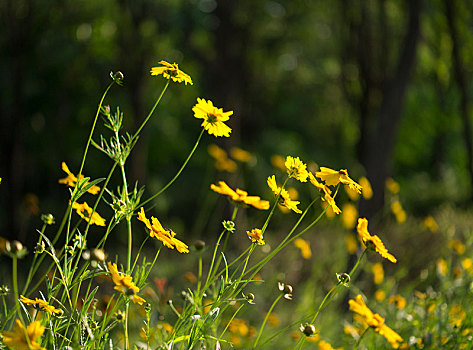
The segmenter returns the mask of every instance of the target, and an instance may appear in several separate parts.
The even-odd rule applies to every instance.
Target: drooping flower
[[[257,196],[248,196],[247,192],[237,188],[236,190],[231,189],[224,181],[219,181],[217,185],[211,184],[210,188],[215,192],[224,195],[228,197],[233,201],[237,203],[241,203],[252,206],[258,209],[264,210],[268,210],[270,206],[269,201],[263,200]]]
[[[302,162],[298,157],[287,156],[286,158],[285,165],[289,177],[292,177],[301,182],[307,182],[307,178],[309,175],[307,171],[307,165]]]
[[[300,249],[302,257],[305,259],[310,259],[312,255],[312,254],[309,242],[300,238],[298,238],[294,240],[294,245],[298,248]]]
[[[263,239],[263,234],[261,230],[256,228],[254,229],[246,232],[248,236],[248,237],[253,243],[257,243],[260,245],[264,245],[265,243]]]
[[[323,184],[317,181],[317,180],[313,174],[309,172],[308,175],[310,181],[322,194],[322,200],[328,203],[332,209],[335,214],[340,214],[342,211],[338,207],[334,199],[331,195],[332,191],[330,190],[326,184]]]
[[[73,209],[75,209],[78,215],[88,222],[89,222],[90,219],[90,224],[94,224],[100,226],[106,226],[106,222],[105,219],[100,216],[97,212],[93,212],[93,209],[85,202],[81,204],[74,202],[72,206]]]
[[[142,206],[138,216],[138,220],[143,222],[148,229],[150,236],[159,240],[163,243],[163,245],[171,249],[176,248],[179,253],[188,253],[189,251],[188,246],[183,242],[175,238],[175,233],[169,229],[165,229],[161,224],[157,218],[151,217],[152,224],[146,217]]]
[[[232,130],[231,128],[227,126],[224,122],[229,120],[229,116],[233,115],[233,111],[223,112],[223,108],[218,108],[213,105],[212,101],[200,98],[196,98],[198,102],[192,109],[194,113],[194,117],[199,119],[203,119],[201,126],[211,134],[217,137],[222,136],[229,137]]]
[[[20,301],[26,305],[30,305],[37,309],[41,311],[45,311],[51,314],[62,314],[63,312],[62,310],[58,309],[51,305],[46,301],[42,299],[36,298],[34,300],[27,298],[22,295],[20,295]]]
[[[302,211],[296,207],[301,202],[291,200],[289,193],[283,188],[278,186],[275,179],[275,175],[267,178],[267,183],[272,192],[277,196],[279,195],[279,198],[280,204],[297,213],[302,213]]]
[[[112,279],[115,285],[114,289],[120,292],[131,300],[135,303],[142,305],[146,300],[137,295],[139,289],[132,280],[132,277],[125,274],[120,274],[117,267],[116,263],[106,262]]]
[[[37,340],[44,333],[45,327],[41,325],[40,321],[35,321],[31,323],[25,328],[21,321],[17,319],[16,324],[13,331],[5,331],[1,333],[3,337],[3,344],[13,349],[20,350],[45,350],[45,348],[40,346]]]
[[[368,308],[363,300],[361,295],[357,295],[355,299],[349,299],[349,306],[350,310],[359,315],[361,315],[369,327],[373,328],[375,332],[385,337],[388,342],[390,343],[393,348],[399,348],[399,342],[403,342],[403,338],[392,329],[385,325],[385,319],[378,314],[375,314]]]
[[[191,77],[185,73],[181,71],[176,63],[171,64],[163,60],[157,63],[161,65],[161,66],[151,68],[151,75],[157,76],[158,75],[163,75],[163,77],[167,79],[171,79],[175,82],[180,83],[184,82],[186,86],[188,82],[191,86],[193,83]]]
[[[78,181],[77,177],[70,171],[65,162],[62,162],[62,170],[68,175],[66,178],[60,179],[59,178],[58,183],[65,184],[71,187],[75,187]],[[100,189],[100,187],[94,185],[89,188],[87,192],[92,193],[90,194],[95,194],[99,193]],[[81,173],[80,180],[81,180],[85,177]]]
[[[321,167],[319,172],[316,172],[316,176],[325,182],[326,186],[334,186],[340,183],[347,185],[353,190],[361,194],[362,187],[350,178],[346,169],[335,170],[325,167]]]
[[[397,261],[395,257],[388,252],[380,238],[377,235],[371,236],[367,229],[368,225],[368,220],[365,218],[359,218],[358,220],[357,231],[362,241],[368,248],[376,251],[383,257],[394,263]]]

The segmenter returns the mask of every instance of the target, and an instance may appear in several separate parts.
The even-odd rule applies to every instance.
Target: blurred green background
[[[86,0],[2,0],[0,4],[1,25],[0,30],[0,178],[0,236],[29,242],[32,230],[41,225],[38,214],[50,212],[61,218],[69,192],[56,181],[65,176],[60,167],[63,160],[77,174],[85,144],[101,94],[110,81],[109,72],[119,70],[125,74],[124,86],[112,88],[105,102],[114,108],[118,105],[125,114],[125,131],[134,132],[145,117],[162,89],[164,79],[150,76],[149,69],[162,59],[180,64],[181,69],[193,78],[194,86],[171,85],[150,124],[145,130],[131,156],[127,168],[130,182],[146,186],[145,198],[157,191],[176,173],[199,133],[200,127],[191,110],[198,97],[210,99],[218,106],[234,112],[232,137],[228,139],[205,138],[182,178],[155,203],[155,210],[186,237],[204,237],[209,216],[218,224],[222,216],[211,214],[222,207],[207,187],[220,179],[269,199],[264,179],[275,172],[269,161],[274,154],[300,156],[303,160],[334,168],[348,168],[353,178],[367,176],[374,190],[374,198],[360,202],[360,216],[384,219],[385,178],[394,177],[401,185],[400,199],[410,215],[422,217],[443,204],[467,208],[471,203],[473,177],[471,127],[471,79],[473,75],[473,2],[457,0],[353,0],[322,1],[212,0],[133,1],[117,0],[90,1]],[[253,160],[231,174],[215,170],[206,148],[212,142],[227,150],[236,145],[253,153]],[[106,176],[112,163],[104,156],[92,148],[84,172],[93,178]],[[100,133],[109,136],[101,125],[93,137],[98,142]],[[112,213],[103,207],[104,216]]]

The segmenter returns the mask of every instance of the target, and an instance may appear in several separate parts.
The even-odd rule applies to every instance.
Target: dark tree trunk
[[[456,13],[456,2],[453,0],[445,0],[446,16],[451,39],[452,41],[452,57],[454,74],[461,96],[460,111],[463,127],[463,135],[467,157],[467,167],[470,180],[469,199],[472,200],[473,178],[473,146],[471,130],[470,112],[471,108],[469,100],[469,88],[467,78],[466,79],[467,74],[465,70],[460,51],[460,43],[459,34],[455,23]]]

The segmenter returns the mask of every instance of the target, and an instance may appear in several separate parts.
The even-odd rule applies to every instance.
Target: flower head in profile
[[[235,203],[241,203],[255,207],[256,209],[267,210],[269,209],[270,205],[269,201],[263,200],[257,196],[248,196],[248,192],[238,189],[234,190],[229,187],[224,181],[219,181],[217,185],[211,184],[210,189],[220,194],[225,195]]]
[[[3,344],[13,349],[20,350],[45,350],[45,348],[40,346],[37,340],[44,333],[45,327],[41,325],[40,321],[35,321],[31,323],[25,328],[21,321],[17,319],[16,324],[13,331],[5,331],[0,334],[3,336]]]
[[[328,203],[328,204],[332,209],[335,214],[340,214],[341,212],[340,208],[336,205],[336,203],[334,199],[331,195],[332,191],[330,190],[326,184],[323,184],[318,181],[313,174],[309,172],[308,175],[310,181],[312,185],[313,185],[320,191],[322,196],[322,200]]]
[[[399,342],[403,341],[403,338],[392,329],[385,325],[385,319],[378,314],[375,314],[368,308],[363,300],[361,295],[357,295],[355,299],[349,299],[349,306],[350,310],[359,315],[362,316],[364,322],[376,332],[386,338],[393,348],[399,348]]]
[[[302,211],[296,206],[301,202],[291,200],[289,193],[283,188],[278,186],[275,179],[275,175],[267,178],[267,183],[269,187],[274,194],[279,197],[280,204],[293,211],[297,213],[302,213]]]
[[[377,235],[371,236],[367,229],[368,225],[368,220],[365,218],[358,218],[357,231],[362,241],[368,248],[373,250],[380,254],[384,258],[385,258],[394,263],[397,262],[396,258],[388,252],[380,238]]]
[[[175,233],[169,229],[165,229],[161,224],[157,218],[151,216],[151,222],[146,216],[142,206],[138,216],[138,220],[143,222],[148,229],[150,236],[159,240],[163,243],[163,245],[171,249],[176,248],[179,253],[188,253],[189,251],[188,246],[183,242],[175,238]]]
[[[292,177],[301,182],[307,182],[307,178],[309,175],[307,171],[307,165],[302,162],[298,157],[287,156],[286,158],[285,165],[289,177]]]
[[[37,309],[41,311],[45,311],[51,314],[62,314],[63,312],[62,310],[58,309],[57,309],[51,305],[46,301],[38,298],[35,298],[35,300],[29,299],[21,295],[20,297],[20,301],[26,305],[30,305]]]
[[[325,182],[326,186],[334,186],[340,183],[349,186],[349,188],[355,191],[360,194],[361,194],[362,187],[350,178],[346,169],[336,170],[324,167],[321,167],[319,172],[316,172],[316,176]]]
[[[85,202],[81,204],[74,202],[72,206],[72,208],[76,210],[77,214],[82,218],[88,222],[89,222],[90,219],[90,224],[94,224],[98,226],[105,226],[106,222],[105,219],[100,216],[97,212],[93,212],[93,209]]]
[[[132,280],[132,277],[125,274],[120,274],[117,267],[116,263],[106,262],[112,279],[115,285],[114,289],[120,292],[125,295],[135,303],[142,305],[146,300],[137,295],[139,289]]]
[[[254,229],[246,232],[248,237],[252,242],[252,243],[256,243],[260,245],[264,245],[265,243],[263,239],[263,235],[262,230],[256,228]]]
[[[203,119],[202,125],[208,133],[217,137],[222,136],[229,137],[232,130],[231,128],[227,126],[224,122],[229,120],[229,118],[233,113],[233,111],[223,112],[223,108],[218,108],[213,105],[212,101],[200,98],[196,98],[198,102],[192,109],[194,113],[194,117],[198,119]]]
[[[78,179],[69,169],[65,162],[62,162],[62,169],[65,173],[66,171],[67,177],[65,178],[59,179],[58,182],[62,184],[65,184],[71,187],[75,187],[78,181]],[[99,193],[100,189],[100,187],[94,185],[89,188],[87,192],[92,193],[90,194],[95,194]],[[82,180],[85,176],[81,174],[79,180]]]
[[[158,75],[163,75],[163,77],[167,79],[171,79],[175,82],[180,83],[184,82],[186,86],[188,82],[191,86],[193,83],[191,77],[185,73],[181,71],[176,63],[171,64],[163,60],[157,63],[161,65],[161,66],[151,68],[151,75],[157,76]]]

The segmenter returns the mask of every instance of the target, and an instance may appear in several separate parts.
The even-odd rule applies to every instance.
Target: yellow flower
[[[352,229],[355,227],[357,220],[358,215],[358,211],[356,207],[351,203],[346,203],[343,205],[342,214],[343,212],[342,217],[343,226],[347,229]]]
[[[285,161],[284,157],[283,157],[280,155],[273,155],[270,160],[273,167],[274,167],[280,170],[284,171],[286,170]]]
[[[243,203],[247,205],[250,205],[258,209],[267,210],[271,207],[269,201],[263,200],[257,196],[248,196],[248,192],[238,189],[234,190],[229,187],[224,181],[219,181],[217,185],[211,184],[210,188],[215,192],[224,195],[228,196],[231,200],[237,203]]]
[[[442,258],[439,258],[437,261],[437,271],[441,276],[445,276],[447,274],[448,268],[446,260]]]
[[[362,188],[362,194],[364,198],[368,200],[372,198],[373,194],[373,191],[371,185],[369,181],[366,177],[361,177],[358,181],[358,182]]]
[[[218,108],[213,105],[212,101],[206,101],[205,99],[197,98],[198,103],[192,108],[194,113],[194,117],[200,119],[204,119],[201,125],[206,130],[211,134],[215,135],[216,137],[221,136],[229,137],[231,132],[231,128],[227,126],[224,122],[229,120],[229,118],[233,113],[233,111],[223,112],[223,108]]]
[[[132,280],[132,277],[125,274],[120,274],[117,267],[116,263],[106,262],[113,281],[115,285],[114,289],[120,292],[125,295],[135,303],[142,305],[146,300],[137,295],[139,289]]]
[[[321,184],[323,183],[318,182],[314,175],[312,173],[308,173],[308,176],[311,183],[318,189],[322,192],[322,200],[328,203],[332,209],[335,214],[340,214],[341,210],[336,205],[335,201],[331,195],[331,191],[326,184]]]
[[[347,250],[349,254],[355,254],[358,248],[357,241],[352,233],[350,233],[345,236],[345,242]]]
[[[252,242],[253,243],[257,243],[260,245],[264,245],[265,243],[263,239],[263,235],[261,230],[256,228],[254,229],[246,232],[248,236],[248,237]]]
[[[374,295],[375,299],[379,302],[381,302],[386,298],[386,294],[385,291],[380,289],[381,290],[376,290]]]
[[[383,268],[382,263],[378,262],[378,263],[373,264],[372,269],[373,276],[374,278],[374,282],[375,284],[379,284],[383,282],[384,278],[384,272]]]
[[[318,350],[340,350],[343,348],[333,348],[330,343],[323,341],[325,340],[321,340],[318,345]]]
[[[5,331],[1,333],[3,337],[3,344],[13,349],[20,350],[28,350],[32,349],[37,350],[45,350],[45,348],[40,346],[37,341],[37,340],[44,332],[45,327],[41,325],[39,321],[35,321],[30,324],[25,328],[21,321],[17,319],[16,324],[13,331]],[[28,339],[24,336],[26,335]]]
[[[298,238],[294,240],[294,245],[298,248],[300,249],[302,257],[305,259],[310,259],[312,255],[312,254],[309,242],[303,239],[299,238]]]
[[[357,231],[364,244],[370,249],[374,250],[380,254],[383,257],[396,264],[396,259],[393,255],[389,254],[382,241],[377,235],[371,236],[367,229],[368,225],[368,220],[364,218],[359,218],[358,220]]]
[[[93,209],[85,202],[81,204],[74,202],[72,206],[73,209],[75,209],[78,215],[88,222],[89,222],[90,219],[90,224],[94,224],[100,226],[106,226],[106,222],[104,218],[103,218],[96,212],[95,211],[92,215]]]
[[[402,223],[406,221],[406,213],[402,207],[401,203],[397,200],[395,200],[391,205],[391,210],[395,216],[397,222]]]
[[[62,170],[67,173],[68,177],[58,180],[59,183],[64,184],[65,184],[71,187],[75,187],[77,183],[78,180],[76,176],[70,171],[65,162],[62,162]],[[87,192],[92,193],[90,194],[95,194],[99,193],[100,189],[100,187],[94,185],[89,188]],[[81,173],[80,180],[81,180],[85,177]]]
[[[349,301],[349,306],[350,310],[357,314],[362,316],[365,322],[379,334],[384,336],[394,349],[399,347],[399,342],[403,341],[403,338],[392,329],[385,325],[384,320],[379,314],[374,314],[366,305],[363,300],[361,295],[357,295],[355,300],[351,299]]]
[[[191,77],[185,73],[181,71],[176,63],[171,64],[163,60],[157,63],[162,66],[156,67],[151,67],[151,75],[157,76],[162,74],[165,79],[171,79],[175,82],[181,83],[184,82],[186,86],[188,82],[191,86],[193,83]]]
[[[230,154],[232,158],[240,162],[245,162],[245,163],[250,161],[252,157],[252,154],[249,152],[237,147],[232,147],[230,150]]]
[[[458,240],[450,240],[448,244],[448,247],[454,250],[457,254],[461,255],[465,253],[466,248],[464,244]]]
[[[284,189],[283,188],[278,186],[275,179],[275,175],[267,178],[267,183],[269,187],[275,195],[280,197],[279,198],[280,204],[293,211],[297,213],[302,213],[302,211],[296,207],[298,206],[296,205],[300,204],[300,202],[291,200],[289,193]]]
[[[405,308],[406,304],[406,299],[400,295],[394,295],[396,296],[392,296],[388,299],[388,303],[393,303],[395,304],[396,308],[401,309]]]
[[[215,163],[214,164],[216,169],[220,171],[236,172],[237,168],[237,163],[227,157],[227,152],[218,146],[214,144],[212,144],[208,146],[208,153],[215,159]]]
[[[230,333],[235,334],[237,334],[245,337],[249,334],[250,330],[245,320],[234,318],[230,323],[228,327]]]
[[[393,193],[391,194],[395,194],[399,193],[400,189],[400,186],[398,182],[396,182],[393,178],[389,178],[385,180],[385,185],[389,192]]]
[[[437,232],[439,228],[437,223],[435,219],[431,216],[427,216],[423,221],[423,226],[432,232]]]
[[[465,310],[464,309],[461,305],[455,304],[450,308],[449,313],[449,323],[454,326],[459,327],[461,327],[462,323],[466,316]]]
[[[307,178],[309,175],[307,171],[307,165],[302,162],[298,157],[295,158],[291,156],[287,156],[286,158],[285,165],[289,177],[292,177],[301,182],[307,182]]]
[[[326,167],[321,167],[319,172],[315,174],[317,177],[324,181],[327,186],[334,186],[340,183],[347,185],[353,190],[361,194],[362,187],[350,178],[346,169],[341,169],[337,171]]]
[[[51,305],[46,301],[38,298],[35,298],[35,300],[29,299],[27,298],[22,295],[20,295],[20,301],[25,304],[33,306],[33,307],[38,309],[41,311],[45,311],[52,314],[52,313],[57,314],[62,314],[63,312],[62,310],[58,309],[57,309]]]
[[[473,260],[470,258],[464,258],[463,260],[462,258],[461,264],[464,270],[469,271],[467,272],[472,273],[473,271]]]
[[[149,235],[153,238],[160,240],[163,244],[165,246],[171,249],[176,248],[179,253],[188,253],[189,251],[188,246],[184,243],[176,238],[175,237],[176,234],[170,229],[164,229],[158,219],[154,217],[151,217],[152,224],[146,217],[142,206],[138,216],[138,220],[143,222],[149,231]]]

